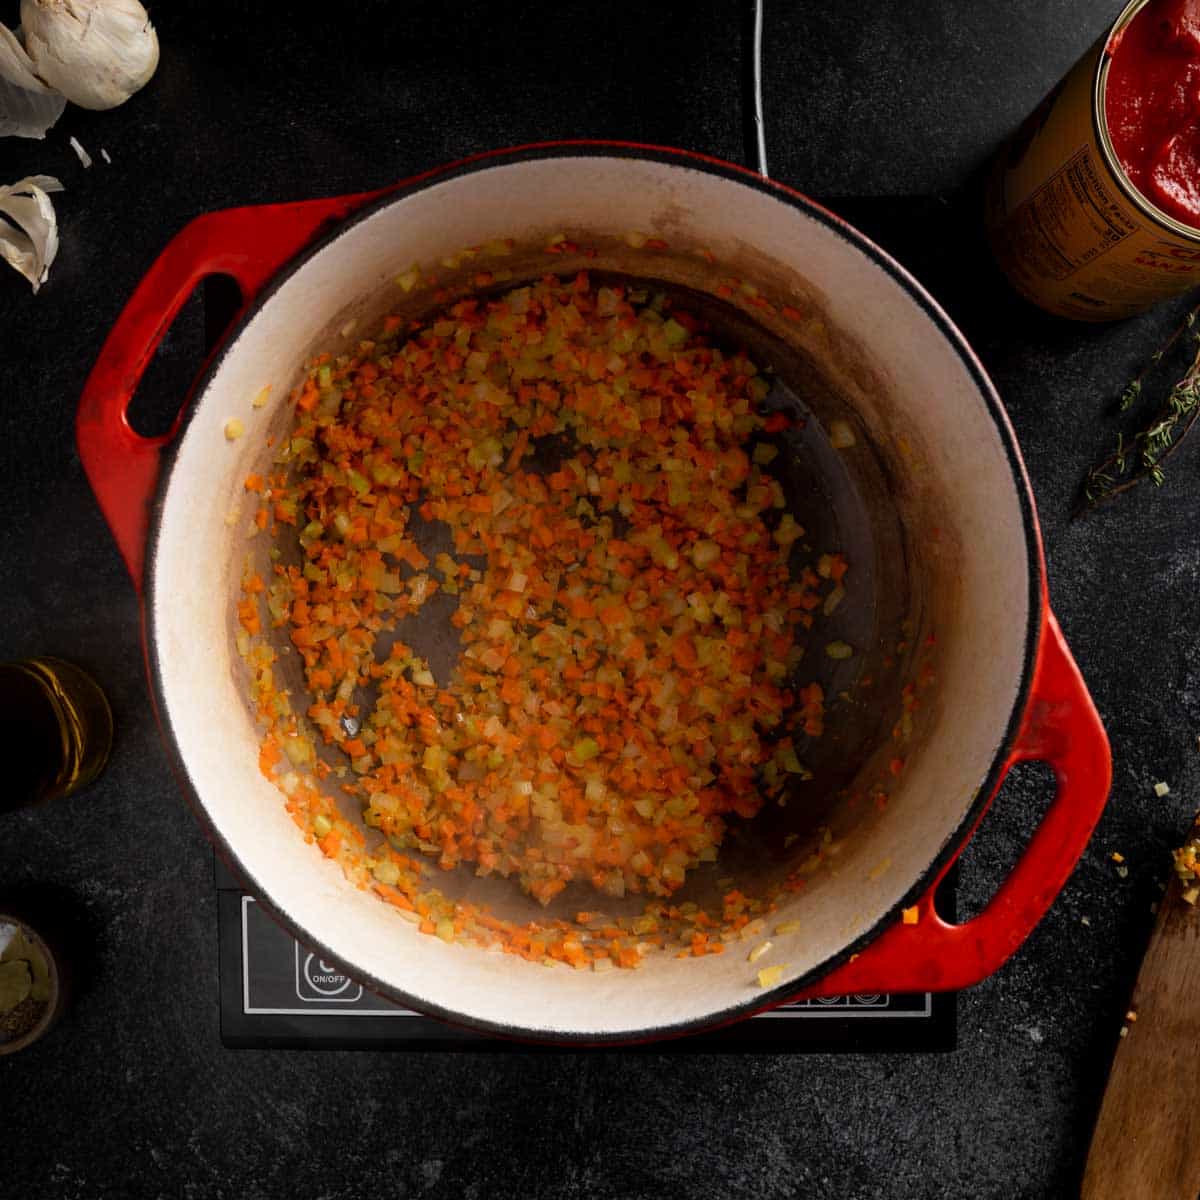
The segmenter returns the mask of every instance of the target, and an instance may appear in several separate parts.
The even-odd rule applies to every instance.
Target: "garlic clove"
[[[92,110],[117,107],[148,82],[156,70],[159,54],[157,35],[143,6],[136,0],[21,0],[21,15],[26,50],[38,76],[77,105]]]
[[[10,186],[0,186],[0,257],[30,281],[35,294],[47,277],[58,250],[57,218],[48,193],[64,190],[61,183],[53,177],[39,175],[25,178]]]
[[[18,184],[10,186],[15,189],[22,184],[33,184],[44,192],[49,193],[62,192],[66,190],[64,186],[56,177],[38,174],[26,177]],[[12,189],[0,187],[0,194],[5,194]]]
[[[66,100],[37,77],[31,61],[17,35],[0,24],[0,137],[13,136],[42,139],[47,129],[55,125],[65,108]]]

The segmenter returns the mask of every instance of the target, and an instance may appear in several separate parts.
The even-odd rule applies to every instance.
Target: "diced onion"
[[[829,428],[829,440],[832,447],[836,449],[844,449],[854,446],[857,440],[849,423],[844,420],[839,419],[831,422]]]

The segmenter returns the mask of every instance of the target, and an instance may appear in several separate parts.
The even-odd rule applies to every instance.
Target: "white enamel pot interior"
[[[1042,568],[1032,505],[1014,439],[995,394],[964,342],[931,299],[889,258],[821,208],[732,168],[668,152],[575,148],[518,152],[454,167],[406,186],[346,224],[286,270],[238,327],[202,382],[163,474],[147,563],[149,648],[161,717],[201,816],[249,885],[301,940],[380,992],[416,1008],[482,1028],[554,1041],[655,1037],[727,1020],[810,985],[894,919],[959,846],[988,793],[1022,711],[1037,638]],[[711,298],[729,278],[741,282],[721,304],[800,395],[810,414],[797,459],[814,478],[806,519],[851,557],[850,602],[824,636],[847,629],[859,653],[824,679],[834,701],[819,748],[817,779],[718,866],[748,888],[779,878],[811,853],[819,829],[830,828],[841,852],[783,904],[773,922],[796,920],[798,931],[773,938],[785,977],[770,995],[758,987],[744,951],[690,960],[652,953],[639,971],[559,970],[426,937],[304,842],[258,765],[260,735],[248,706],[244,668],[235,650],[233,607],[246,554],[265,550],[247,539],[244,477],[270,460],[264,438],[288,427],[290,394],[308,354],[334,345],[351,315],[359,337],[375,316],[431,303],[396,287],[397,274],[497,238],[516,239],[506,266],[514,280],[587,267],[661,280]],[[900,778],[888,777],[903,689],[925,667],[937,680],[923,694]],[[856,445],[833,452],[824,434],[835,419],[850,424]],[[248,435],[231,444],[222,431],[233,414],[246,418]],[[883,781],[891,797],[885,807],[853,801]],[[272,402],[251,414],[246,401],[268,384]],[[567,235],[567,249],[552,257],[543,249],[555,235]],[[633,248],[631,231],[662,241]]]

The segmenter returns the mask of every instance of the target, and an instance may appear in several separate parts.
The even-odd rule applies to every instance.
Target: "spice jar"
[[[53,1025],[61,1013],[65,996],[62,973],[58,959],[50,946],[37,931],[20,918],[0,912],[0,1056],[24,1049],[42,1037]]]

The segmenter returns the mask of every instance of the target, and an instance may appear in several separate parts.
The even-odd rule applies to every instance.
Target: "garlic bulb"
[[[117,107],[148,82],[157,67],[159,55],[157,36],[139,0],[21,0],[20,10],[25,48],[39,78],[81,107],[96,110]]]
[[[37,77],[32,64],[19,38],[0,24],[0,135],[42,139],[48,128],[54,125],[65,109],[66,100]]]

